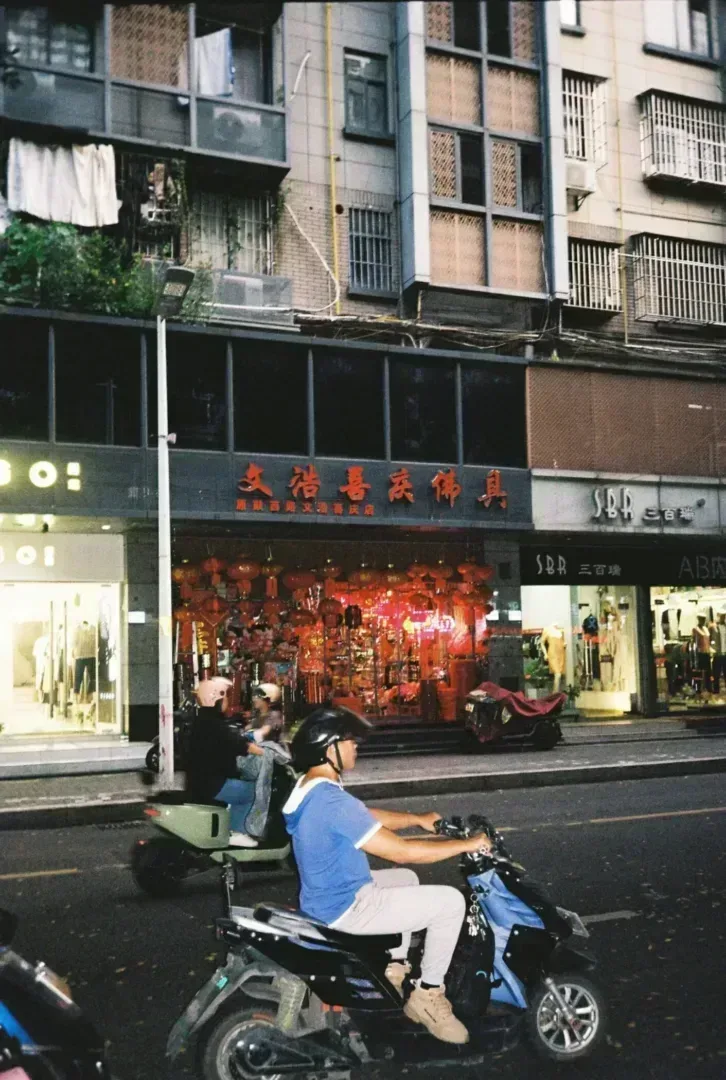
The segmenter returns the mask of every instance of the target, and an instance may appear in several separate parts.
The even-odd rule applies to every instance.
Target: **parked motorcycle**
[[[73,1000],[67,983],[41,962],[33,966],[10,948],[18,921],[10,912],[0,909],[0,1079],[5,1080],[111,1080],[111,1073],[106,1062],[103,1040]]]
[[[466,744],[469,749],[479,750],[506,742],[515,743],[530,742],[537,750],[551,750],[563,738],[558,718],[567,700],[567,694],[557,693],[538,700],[530,699],[520,692],[509,691],[493,683],[485,682],[467,695],[465,706],[465,720]]]
[[[174,757],[175,767],[182,772],[185,768],[188,755],[188,749],[192,723],[196,713],[194,705],[174,710]],[[145,759],[146,768],[152,772],[159,773],[160,759],[159,738],[157,734],[153,739]]]
[[[447,995],[470,1031],[470,1042],[462,1047],[440,1042],[404,1016],[402,999],[385,977],[389,949],[400,944],[400,935],[362,936],[343,933],[293,910],[263,903],[252,909],[231,905],[233,876],[225,865],[227,899],[225,916],[217,920],[217,938],[228,945],[226,961],[203,986],[170,1033],[166,1052],[172,1059],[195,1043],[199,1080],[269,1080],[277,1076],[346,1075],[350,1069],[382,1062],[408,1067],[475,1066],[517,1043],[523,1035],[538,1055],[558,1063],[575,1062],[593,1053],[605,1036],[606,1008],[602,993],[588,976],[596,962],[582,945],[589,934],[577,914],[554,906],[535,886],[524,880],[524,869],[512,860],[499,835],[485,818],[472,815],[466,823],[456,818],[437,823],[440,835],[462,838],[483,833],[492,841],[492,851],[462,855],[460,866],[466,882],[467,915],[447,979]]]
[[[227,854],[238,868],[260,864],[279,863],[284,867],[291,857],[291,847],[281,810],[295,782],[295,775],[288,765],[276,761],[273,772],[267,833],[265,837],[256,848],[229,847],[230,811],[225,803],[215,800],[204,803],[192,802],[184,791],[160,792],[148,798],[144,813],[162,835],[138,839],[131,849],[131,873],[138,887],[148,894],[157,897],[167,897],[175,894],[186,877],[203,872],[220,865]]]

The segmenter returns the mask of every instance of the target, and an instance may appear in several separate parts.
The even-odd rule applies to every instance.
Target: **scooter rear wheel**
[[[545,751],[554,748],[560,740],[561,734],[558,724],[548,720],[542,720],[535,726],[532,738],[535,749]]]
[[[607,1025],[607,1010],[604,995],[594,983],[578,973],[566,973],[552,977],[558,992],[577,1017],[576,1024],[569,1022],[564,1015],[556,999],[547,985],[540,983],[531,996],[525,1020],[529,1042],[539,1056],[558,1063],[574,1062],[590,1056],[604,1039]]]
[[[131,872],[135,882],[140,889],[152,897],[163,898],[173,896],[179,891],[181,883],[187,872],[187,868],[181,851],[177,845],[160,838],[155,838],[150,840],[136,843],[131,852]]]
[[[275,1014],[264,1009],[246,1009],[223,1012],[204,1040],[199,1051],[199,1075],[205,1080],[254,1080],[280,1080],[281,1074],[272,1072],[262,1073],[246,1068],[238,1047],[247,1032],[262,1025],[275,1027]]]

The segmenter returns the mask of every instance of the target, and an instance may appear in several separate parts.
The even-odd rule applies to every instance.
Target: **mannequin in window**
[[[50,677],[49,664],[49,656],[50,640],[48,636],[44,634],[35,641],[32,651],[34,663],[34,668],[36,699],[41,702],[45,700],[48,693]]]
[[[696,658],[696,669],[703,673],[703,679],[702,690],[711,690],[711,637],[707,622],[707,617],[703,615],[697,615],[697,625],[693,628],[692,637],[695,644]]]
[[[77,629],[74,636],[73,645],[74,671],[74,692],[77,698],[80,693],[86,673],[88,677],[88,693],[95,693],[96,673],[96,630],[85,619]]]
[[[540,645],[550,671],[553,677],[553,688],[555,692],[559,691],[562,677],[565,673],[566,665],[566,651],[565,630],[560,624],[554,623],[543,630],[540,640]]]
[[[716,622],[711,625],[711,639],[714,651],[712,666],[713,688],[717,694],[720,689],[720,680],[722,676],[726,683],[726,607],[723,607],[718,613]]]

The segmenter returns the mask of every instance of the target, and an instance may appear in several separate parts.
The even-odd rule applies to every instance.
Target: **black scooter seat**
[[[402,939],[401,934],[377,935],[363,935],[351,934],[332,928],[296,909],[283,907],[272,904],[259,904],[254,910],[254,918],[259,921],[288,930],[298,925],[300,933],[304,935],[305,929],[313,928],[334,944],[338,945],[353,953],[370,952],[383,952],[400,947]]]
[[[226,808],[227,804],[221,801],[210,798],[195,798],[189,792],[174,790],[172,791],[163,791],[148,797],[147,802],[155,804],[177,806],[186,804],[216,808]]]

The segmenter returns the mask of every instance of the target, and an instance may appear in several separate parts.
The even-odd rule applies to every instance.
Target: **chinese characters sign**
[[[355,463],[261,458],[244,461],[237,484],[236,513],[287,515],[336,518],[362,517],[415,522],[419,520],[458,521],[469,520],[475,523],[505,524],[512,514],[517,521],[529,521],[528,499],[521,489],[510,492],[511,485],[500,469],[446,466],[439,467],[414,464],[397,466],[385,463]]]
[[[709,552],[696,549],[664,550],[653,550],[652,546],[642,548],[552,547],[521,548],[520,557],[521,581],[523,585],[552,584],[599,584],[615,586],[620,583],[631,585],[671,585],[726,584],[726,549]]]

